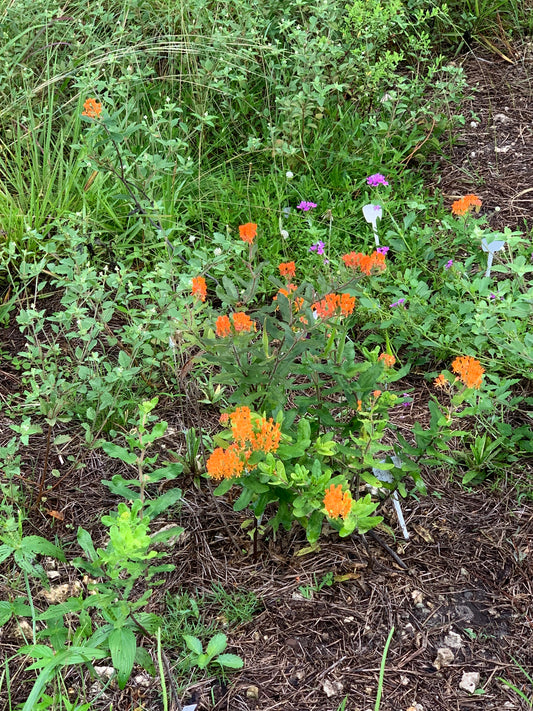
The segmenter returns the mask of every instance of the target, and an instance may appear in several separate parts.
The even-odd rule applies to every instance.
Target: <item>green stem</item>
[[[394,625],[390,631],[384,648],[381,661],[376,700],[374,707],[374,711],[379,711],[382,693],[387,653],[395,630]]]

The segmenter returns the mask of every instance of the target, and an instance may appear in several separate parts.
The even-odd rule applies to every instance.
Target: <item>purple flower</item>
[[[380,210],[381,210],[381,206],[379,205],[373,205],[375,211]]]
[[[390,248],[387,246],[383,246],[381,247],[377,247],[376,251],[381,254],[386,255]]]
[[[374,174],[367,177],[367,184],[370,186],[375,187],[381,184],[386,186],[390,185],[389,184],[383,175],[378,173],[379,174]]]
[[[302,201],[296,208],[306,212],[312,209],[317,207],[317,204],[307,201]]]
[[[453,259],[451,259],[446,263],[445,268],[447,270],[451,268],[453,264]]]
[[[496,295],[493,293],[491,293],[489,297],[491,299],[496,299]]]
[[[318,255],[323,255],[325,250],[325,244],[323,241],[319,240],[318,242],[310,246],[309,251],[315,252],[316,251]]]
[[[397,301],[391,304],[389,308],[393,308],[401,305],[405,303],[406,299],[404,298],[402,298]]]

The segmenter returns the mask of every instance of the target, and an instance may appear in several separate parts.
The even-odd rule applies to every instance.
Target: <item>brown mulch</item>
[[[489,226],[502,232],[505,227],[521,230],[533,228],[533,42],[527,41],[515,46],[511,63],[479,46],[459,61],[465,73],[471,98],[464,102],[460,112],[465,116],[465,123],[455,138],[457,142],[444,157],[434,157],[438,164],[438,173],[430,180],[450,203],[465,194],[474,193],[481,197],[483,204],[482,214],[487,215]]]

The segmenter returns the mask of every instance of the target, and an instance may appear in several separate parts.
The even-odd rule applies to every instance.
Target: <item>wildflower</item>
[[[289,233],[287,230],[283,229],[281,231],[280,229],[280,234],[283,239],[288,239],[289,235]]]
[[[339,305],[342,316],[347,316],[353,313],[354,308],[355,304],[355,297],[354,297],[347,293],[340,294]]]
[[[306,212],[311,210],[312,209],[317,207],[317,204],[314,203],[309,201],[301,201],[299,205],[296,208]]]
[[[360,412],[362,411],[362,401],[363,400],[359,399],[357,401],[357,411]]]
[[[389,184],[383,175],[378,173],[379,174],[374,174],[367,177],[367,184],[370,186],[375,187],[381,184],[387,187]]]
[[[287,171],[285,175],[288,180],[292,180],[294,177],[294,175],[292,171]]]
[[[91,118],[96,119],[100,118],[102,110],[102,104],[93,98],[88,98],[83,105],[84,111],[83,109],[82,115]]]
[[[483,375],[485,370],[481,365],[479,361],[472,357],[468,356],[459,356],[452,363],[452,371],[458,375],[460,379],[467,388],[472,388],[479,389],[482,383]]]
[[[471,208],[475,208],[478,213],[482,205],[481,199],[477,196],[473,194],[468,194],[453,203],[451,209],[454,215],[462,216],[466,214],[471,211]]]
[[[406,299],[404,298],[402,298],[397,301],[391,304],[390,303],[390,308],[391,308],[397,307],[405,303]]]
[[[320,254],[320,256],[324,254],[325,244],[323,241],[319,240],[318,242],[314,244],[309,247],[309,251],[313,251],[312,252],[316,251],[319,256]]]
[[[340,484],[336,486],[332,484],[325,492],[325,495],[323,500],[327,515],[331,518],[341,518],[345,520],[351,511],[352,499],[350,491],[342,492],[342,485]]]
[[[381,390],[374,390],[372,394],[376,400],[381,396],[382,392]]]
[[[257,233],[257,224],[251,222],[239,226],[239,234],[241,239],[247,243],[252,244],[255,237]]]
[[[288,299],[289,299],[292,292],[296,291],[297,287],[295,284],[289,283],[288,283],[285,289],[283,287],[279,289],[277,294],[273,297],[273,301],[277,301],[277,298],[279,294],[281,294],[287,298]]]
[[[192,280],[192,295],[198,298],[200,301],[205,302],[207,294],[207,287],[206,282],[204,278],[200,276],[201,277],[194,277]]]
[[[295,276],[295,262],[293,261],[291,262],[283,263],[279,264],[278,268],[281,276],[285,276],[291,278]]]
[[[256,331],[256,326],[255,322],[251,320],[249,316],[243,312],[239,312],[232,314],[233,325],[236,332],[251,332],[252,330]]]
[[[223,251],[220,247],[216,247],[213,251],[214,256],[221,256],[223,252]]]
[[[383,362],[385,367],[385,368],[389,368],[393,366],[396,362],[396,360],[394,356],[390,354],[386,353],[382,353],[379,357],[378,360]]]
[[[316,311],[317,316],[325,320],[336,315],[340,312],[340,316],[347,316],[352,313],[355,305],[355,297],[354,297],[347,293],[339,294],[331,293],[328,294],[319,301],[312,304],[312,308]]]
[[[280,423],[274,423],[272,418],[267,419],[263,417],[252,416],[251,410],[247,406],[237,407],[234,412],[229,415],[233,436],[236,444],[241,450],[250,452],[254,451],[271,452],[276,451],[279,445],[281,434]]]
[[[446,263],[445,268],[446,270],[450,269],[453,265],[453,259],[451,259]]]
[[[380,254],[385,255],[387,254],[390,248],[387,246],[379,246],[381,247],[377,247],[376,252]]]
[[[445,377],[443,373],[442,373],[437,376],[434,381],[434,386],[441,389],[445,388],[448,386],[448,382]]]
[[[364,275],[370,275],[373,270],[382,271],[386,270],[385,255],[389,248],[387,247],[375,250],[371,255],[366,255],[362,253],[358,253],[352,252],[341,257],[346,267],[353,269],[359,269]]]
[[[229,317],[226,315],[222,315],[217,318],[216,325],[216,335],[219,337],[225,337],[231,334],[231,323]]]
[[[240,477],[244,468],[244,462],[240,455],[236,446],[231,445],[225,450],[220,447],[215,449],[207,461],[206,466],[208,475],[215,479],[228,479]]]

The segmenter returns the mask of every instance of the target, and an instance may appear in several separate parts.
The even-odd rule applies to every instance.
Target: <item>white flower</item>
[[[280,229],[280,234],[283,239],[287,239],[289,236],[289,232],[286,230],[282,229],[281,231]]]
[[[214,255],[218,257],[218,256],[222,255],[223,250],[219,247],[216,247],[214,250]]]
[[[288,180],[292,180],[294,178],[294,174],[290,171],[287,171],[286,173],[286,177]]]

